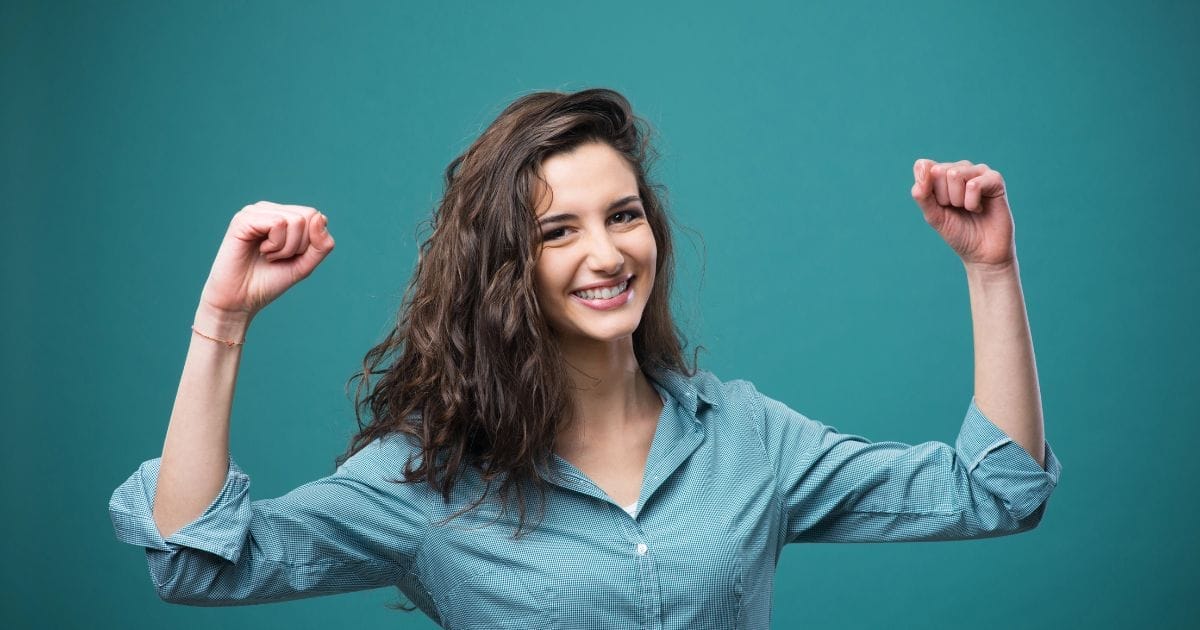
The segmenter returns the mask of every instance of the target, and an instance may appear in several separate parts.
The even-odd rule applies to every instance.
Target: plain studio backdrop
[[[513,99],[532,90],[609,86],[623,92],[659,133],[659,168],[680,232],[676,311],[692,345],[702,344],[701,365],[724,379],[744,378],[808,416],[874,440],[953,442],[973,392],[973,356],[967,285],[961,262],[927,224],[909,194],[914,159],[985,162],[1006,178],[1043,396],[1047,437],[1063,462],[1063,476],[1038,529],[1012,537],[962,542],[788,546],[781,559],[773,594],[775,627],[1180,627],[1199,616],[1195,530],[1200,348],[1197,331],[1198,32],[1200,6],[1191,2],[908,2],[558,3],[22,2],[0,8],[3,379],[0,409],[5,427],[2,614],[5,627],[151,627],[432,628],[426,617],[385,609],[400,593],[384,589],[263,606],[214,609],[164,605],[153,591],[142,550],[117,542],[106,510],[110,494],[143,460],[159,456],[203,283],[229,220],[242,206],[262,199],[317,207],[328,215],[338,248],[311,277],[266,308],[249,330],[234,408],[231,447],[257,498],[270,498],[331,472],[355,425],[344,383],[392,323],[446,165]]]

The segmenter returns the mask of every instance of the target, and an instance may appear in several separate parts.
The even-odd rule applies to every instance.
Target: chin
[[[612,342],[631,337],[640,325],[640,318],[624,325],[615,322],[610,326],[580,326],[576,324],[567,327],[569,337],[576,341],[597,342]]]
[[[596,330],[597,329],[577,329],[573,332],[575,337],[597,342],[606,342],[615,341],[632,336],[637,326],[625,328]]]

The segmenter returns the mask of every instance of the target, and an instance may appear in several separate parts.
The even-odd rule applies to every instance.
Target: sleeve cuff
[[[956,443],[957,451],[972,478],[990,493],[1002,499],[1008,511],[1018,520],[1023,520],[1044,504],[1057,485],[1061,470],[1061,465],[1047,439],[1044,453],[1045,467],[1039,466],[1030,454],[983,414],[973,396]]]
[[[199,549],[218,555],[232,562],[237,562],[252,515],[249,500],[249,478],[230,457],[225,483],[218,494],[201,515],[165,539],[161,535],[153,518],[152,508],[162,458],[156,458],[145,462],[112,494],[109,509],[117,539],[123,542],[152,549],[171,552],[183,547]]]

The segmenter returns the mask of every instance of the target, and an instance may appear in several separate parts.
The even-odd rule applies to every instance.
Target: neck
[[[573,385],[575,423],[566,429],[569,433],[611,435],[621,434],[628,426],[644,422],[647,417],[657,418],[661,409],[661,400],[638,364],[631,337],[603,342],[592,341],[563,344],[563,353],[567,363],[567,370]]]

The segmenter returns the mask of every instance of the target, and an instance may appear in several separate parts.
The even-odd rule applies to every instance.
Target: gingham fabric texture
[[[151,578],[164,601],[201,606],[256,604],[394,585],[443,628],[616,628],[768,628],[770,623],[773,576],[786,543],[928,541],[992,537],[1027,531],[1039,524],[1062,468],[1047,442],[1044,468],[970,402],[955,446],[933,441],[915,445],[870,441],[812,420],[741,380],[723,382],[703,369],[692,378],[671,371],[652,376],[653,385],[666,400],[650,449],[636,516],[631,516],[574,466],[557,455],[543,477],[550,481],[545,517],[537,529],[514,542],[515,516],[490,502],[447,523],[439,523],[483,490],[477,474],[466,476],[454,490],[450,506],[426,485],[393,483],[410,453],[418,453],[408,437],[398,434],[372,442],[329,476],[307,483],[278,498],[251,500],[249,478],[231,458],[225,486],[201,516],[163,540],[151,516],[160,459],[145,461],[112,495],[109,510],[118,540],[145,548]]]

